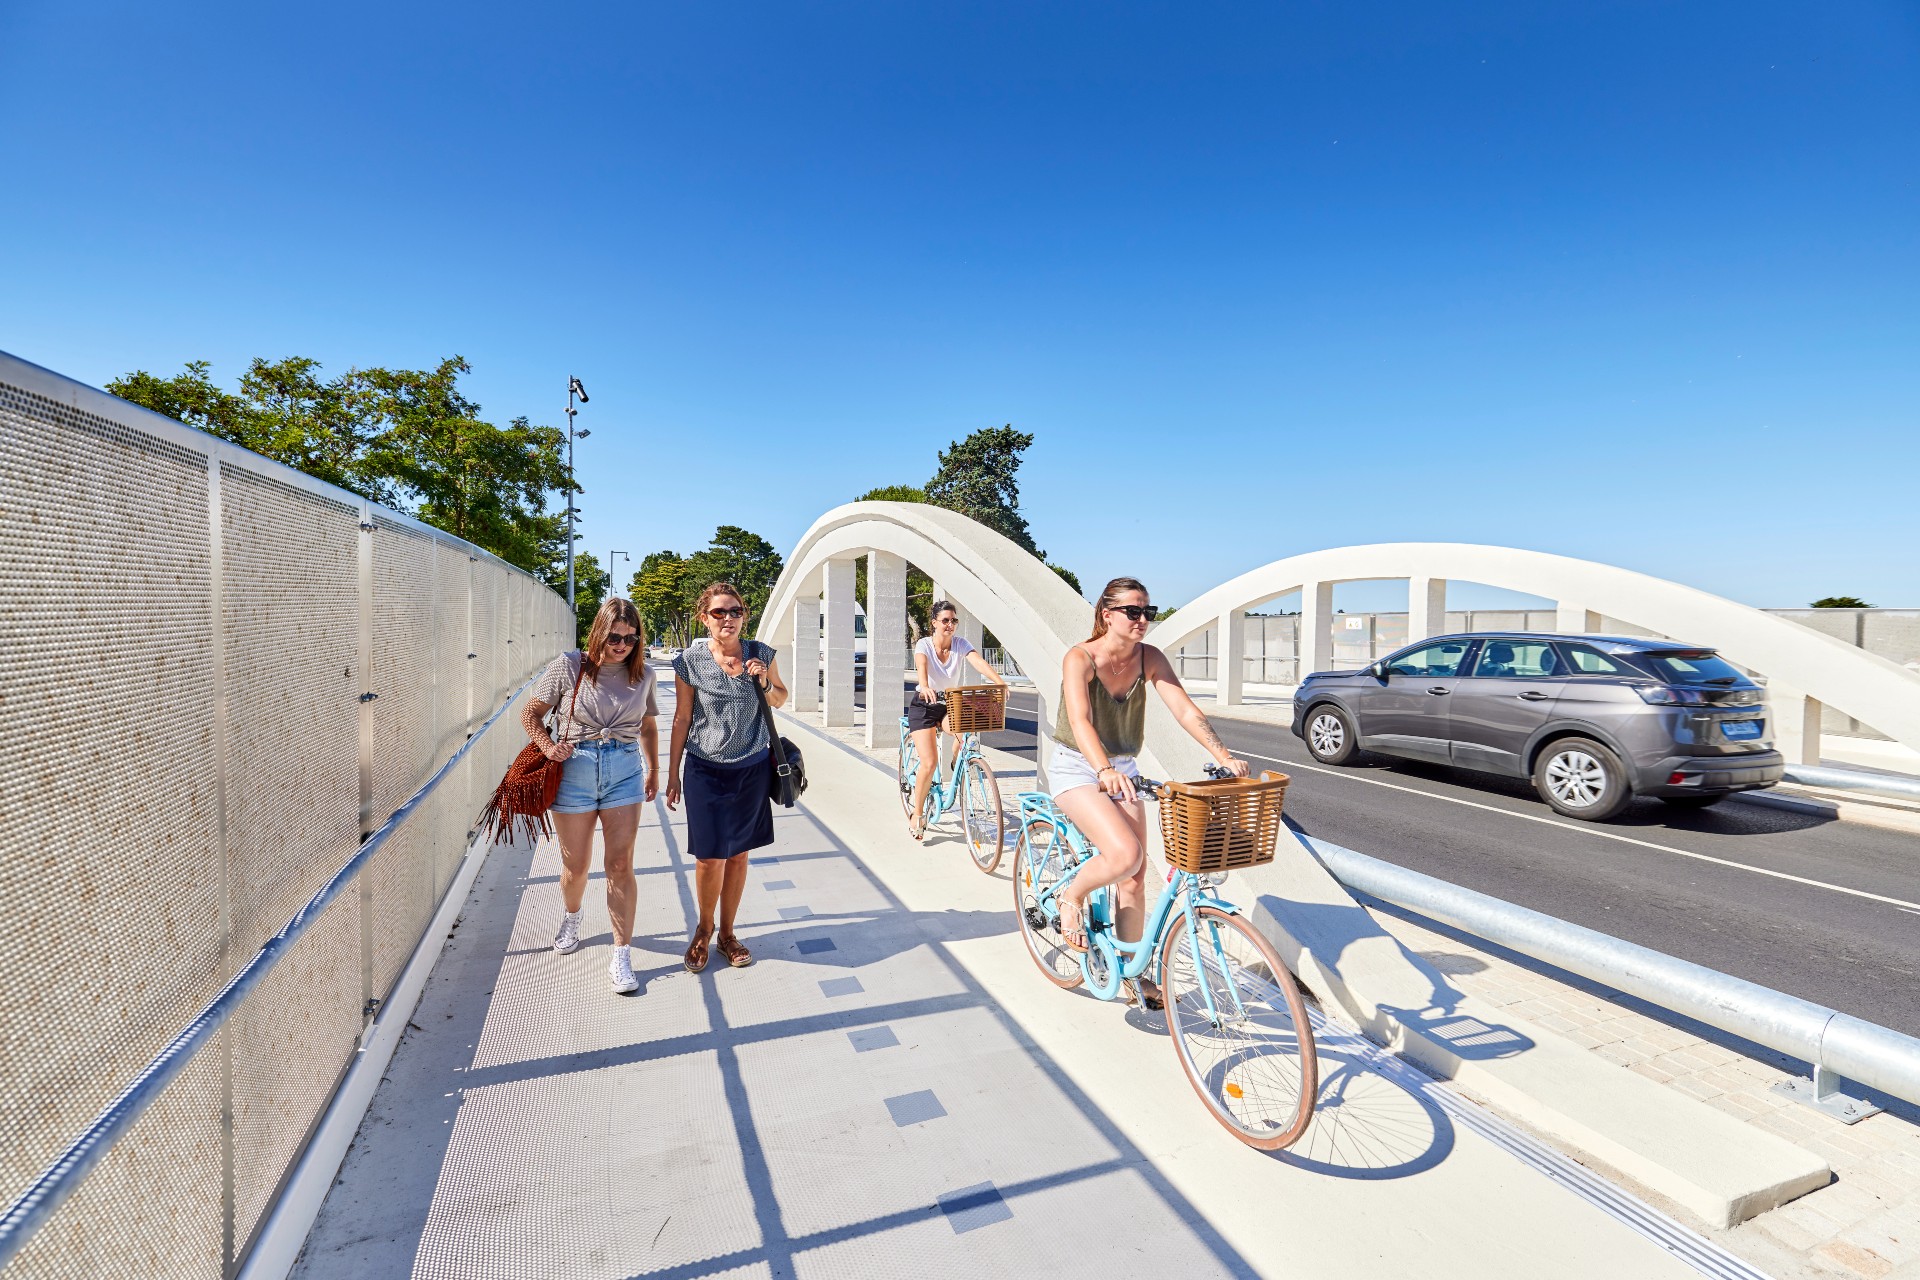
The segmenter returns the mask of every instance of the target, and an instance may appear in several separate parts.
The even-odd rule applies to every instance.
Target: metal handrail
[[[1787,765],[1785,772],[1786,782],[1822,789],[1859,792],[1893,799],[1920,800],[1920,778],[1859,770],[1803,765]]]
[[[218,994],[154,1057],[74,1141],[0,1215],[0,1268],[4,1268],[75,1190],[94,1167],[231,1017],[277,962],[371,860],[397,830],[539,676],[535,675],[514,691],[444,764],[373,833],[364,840],[356,852],[232,978]]]
[[[1851,1015],[1358,853],[1302,834],[1299,838],[1337,880],[1350,889],[1436,920],[1813,1065],[1817,1078],[1830,1073],[1911,1102],[1920,1103],[1920,1040]]]

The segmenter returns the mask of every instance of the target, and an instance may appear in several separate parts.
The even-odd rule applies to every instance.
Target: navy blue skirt
[[[733,765],[710,762],[688,751],[683,757],[682,788],[686,808],[689,852],[696,859],[722,859],[773,843],[774,833],[770,793],[772,763],[770,753],[763,753],[756,759]]]

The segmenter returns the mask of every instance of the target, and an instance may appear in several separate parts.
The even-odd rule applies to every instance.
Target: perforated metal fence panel
[[[0,777],[10,801],[0,832],[0,911],[23,926],[0,931],[0,968],[10,994],[0,1009],[0,1194],[15,1199],[259,948],[571,635],[571,613],[556,593],[472,546],[1,353],[0,357]],[[480,803],[525,738],[510,711],[384,846],[348,893],[337,899],[4,1272],[6,1276],[223,1276],[243,1252],[351,1058],[367,1017],[390,990],[460,868]],[[124,960],[110,972],[74,948],[114,948]]]

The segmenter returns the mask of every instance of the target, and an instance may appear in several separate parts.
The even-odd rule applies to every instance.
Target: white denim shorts
[[[1048,793],[1056,799],[1066,791],[1085,786],[1099,786],[1098,775],[1087,758],[1077,750],[1054,741],[1048,765]],[[1110,764],[1132,780],[1141,776],[1134,756],[1115,756],[1110,758]]]

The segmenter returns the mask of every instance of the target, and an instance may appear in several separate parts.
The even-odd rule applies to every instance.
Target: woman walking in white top
[[[918,641],[913,652],[918,686],[906,706],[908,724],[919,759],[928,764],[916,772],[911,810],[910,832],[915,840],[923,838],[925,803],[939,759],[935,740],[948,710],[940,695],[949,687],[964,684],[965,667],[969,663],[991,682],[1005,686],[1007,682],[988,664],[968,641],[957,635],[958,608],[948,600],[935,602],[931,610],[932,634]]]

